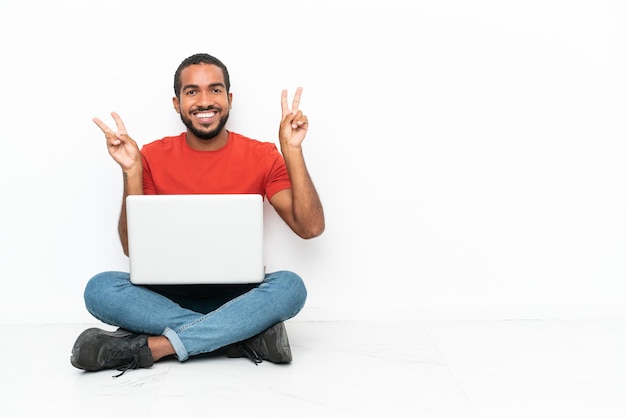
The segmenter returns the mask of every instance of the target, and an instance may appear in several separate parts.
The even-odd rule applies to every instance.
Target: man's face
[[[181,84],[180,98],[175,97],[173,100],[176,111],[180,114],[182,122],[193,135],[202,140],[210,140],[219,134],[224,128],[228,119],[232,95],[226,92],[222,69],[217,66],[208,64],[195,64],[187,67],[180,72]]]

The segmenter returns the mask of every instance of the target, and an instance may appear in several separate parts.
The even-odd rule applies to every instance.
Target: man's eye
[[[196,93],[196,91],[194,90],[188,90],[186,93],[186,95],[195,95]]]

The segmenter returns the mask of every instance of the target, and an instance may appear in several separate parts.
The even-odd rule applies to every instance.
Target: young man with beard
[[[111,129],[97,117],[93,120],[104,133],[109,153],[122,169],[124,193],[118,228],[123,250],[128,256],[128,244],[125,199],[130,194],[260,194],[266,197],[279,215],[298,236],[307,239],[319,236],[325,227],[322,205],[305,164],[302,147],[309,121],[299,108],[302,89],[298,87],[290,108],[285,89],[281,96],[282,118],[279,128],[280,153],[274,144],[248,138],[225,128],[232,102],[228,69],[219,59],[207,54],[195,54],[182,61],[175,74],[173,105],[187,129],[178,136],[159,139],[140,148],[129,135],[119,115],[112,113],[117,130]],[[84,293],[86,308],[96,319],[120,328],[114,332],[93,328],[85,330],[74,343],[70,359],[73,366],[90,371],[109,369],[125,370],[149,366],[166,356],[175,356],[180,362],[202,353],[223,352],[230,357],[248,356],[256,363],[265,360],[276,363],[289,363],[292,357],[283,321],[296,315],[305,306],[306,290],[302,279],[292,271],[268,272],[261,284],[218,286],[141,286],[132,284],[127,272],[103,272],[90,279]]]

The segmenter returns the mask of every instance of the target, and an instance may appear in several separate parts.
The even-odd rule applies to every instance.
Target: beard
[[[221,117],[217,126],[213,129],[209,131],[201,131],[194,127],[191,118],[187,117],[180,113],[181,120],[188,130],[195,136],[200,139],[205,140],[210,140],[217,136],[224,128],[228,120],[229,116],[229,112]]]

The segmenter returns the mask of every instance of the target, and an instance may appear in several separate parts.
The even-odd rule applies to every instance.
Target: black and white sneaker
[[[283,322],[279,322],[266,330],[246,340],[229,345],[226,349],[226,356],[232,358],[243,357],[247,357],[256,364],[260,363],[265,360],[278,364],[289,363],[292,361],[292,357],[286,329]]]
[[[116,369],[122,372],[117,377],[131,369],[150,367],[153,363],[152,355],[147,343],[148,335],[137,334],[121,329],[114,331],[107,331],[96,328],[89,328],[80,334],[73,347],[70,359],[73,366],[86,371],[95,371],[107,369]]]

